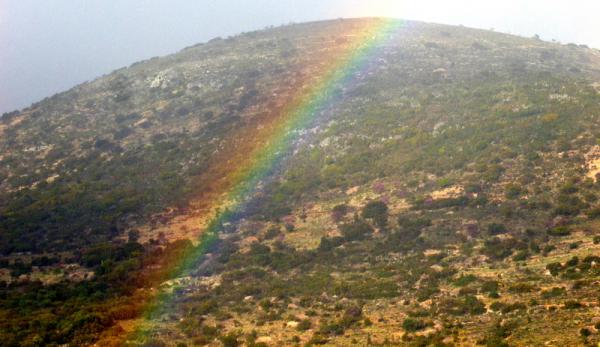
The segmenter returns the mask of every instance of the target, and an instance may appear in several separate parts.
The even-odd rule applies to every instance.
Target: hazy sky
[[[186,46],[205,41],[217,36],[226,36],[274,25],[330,18],[370,16],[384,16],[477,27],[527,36],[538,33],[543,39],[582,43],[600,49],[600,0],[418,0],[414,1],[396,0],[0,0],[0,113],[27,106],[31,103],[139,60],[175,52]]]

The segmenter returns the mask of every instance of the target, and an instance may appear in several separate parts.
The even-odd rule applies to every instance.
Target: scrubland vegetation
[[[347,20],[288,26],[212,41],[166,57],[142,62],[0,118],[0,343],[8,346],[77,345],[176,346],[385,345],[418,346],[596,345],[600,340],[600,286],[600,186],[594,170],[600,165],[600,51],[457,27],[409,23],[381,47],[373,62],[358,72],[349,85],[339,86],[339,99],[319,114],[310,130],[302,133],[278,170],[243,213],[229,218],[189,275],[177,276],[178,261],[202,247],[184,237],[200,232],[180,227],[179,220],[206,213],[207,202],[225,185],[219,178],[246,154],[235,151],[261,145],[252,136],[293,93],[295,84],[312,79],[319,51],[348,44],[344,34],[368,20]],[[135,326],[148,334],[130,334]]]

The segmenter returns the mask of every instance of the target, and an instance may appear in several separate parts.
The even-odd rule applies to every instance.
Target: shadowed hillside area
[[[463,27],[369,18],[295,24],[213,40],[184,49],[173,55],[139,62],[0,118],[0,346],[312,346],[474,346],[596,346],[600,339],[600,51],[573,44],[560,44]]]

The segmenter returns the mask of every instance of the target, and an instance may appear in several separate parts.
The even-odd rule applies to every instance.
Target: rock
[[[295,321],[288,321],[286,324],[286,325],[288,328],[292,328],[294,329],[298,327],[299,326],[299,322]]]
[[[256,343],[271,343],[273,340],[273,338],[269,336],[261,336],[256,339]]]
[[[347,196],[348,195],[352,195],[358,192],[359,188],[360,187],[357,186],[353,187],[349,189],[345,192]]]
[[[348,308],[345,313],[345,317],[346,316],[354,318],[358,318],[362,316],[362,308],[357,306],[353,306],[353,307]]]

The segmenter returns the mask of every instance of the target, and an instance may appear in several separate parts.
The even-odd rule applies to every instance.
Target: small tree
[[[411,318],[407,318],[403,321],[402,325],[403,329],[408,332],[414,332],[420,330],[421,330],[427,327],[427,324],[421,320]]]
[[[128,242],[133,243],[138,242],[140,235],[139,231],[135,230],[130,230],[128,233]]]
[[[505,197],[509,199],[515,199],[524,193],[522,187],[516,184],[508,184],[506,188],[505,193]]]
[[[240,343],[238,340],[238,336],[236,333],[232,332],[231,333],[224,335],[220,336],[219,339],[223,345],[225,347],[236,347],[240,345]]]
[[[332,211],[332,215],[331,215],[334,222],[337,223],[341,221],[346,215],[348,212],[348,208],[346,204],[339,204],[334,207]]]
[[[373,231],[372,227],[367,223],[363,220],[359,219],[355,219],[352,223],[341,225],[341,231],[343,236],[346,241],[358,241],[366,239]]]
[[[365,206],[362,211],[362,217],[367,219],[371,219],[377,227],[384,230],[387,228],[388,220],[388,206],[384,202],[380,201],[372,201]]]
[[[488,231],[490,235],[497,235],[506,233],[508,230],[504,224],[494,223],[492,223],[488,225]]]

